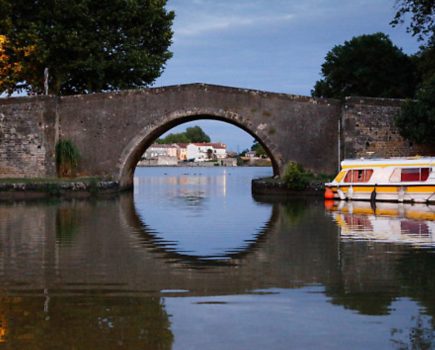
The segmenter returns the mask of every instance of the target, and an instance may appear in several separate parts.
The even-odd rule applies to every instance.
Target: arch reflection
[[[200,268],[216,266],[235,266],[240,264],[248,255],[258,251],[270,232],[272,232],[279,215],[278,210],[276,206],[271,206],[271,212],[270,217],[267,222],[255,231],[250,234],[251,239],[244,241],[242,245],[234,247],[219,254],[211,255],[201,255],[184,253],[177,250],[176,244],[172,241],[162,239],[162,235],[158,233],[155,229],[145,223],[138,213],[137,209],[132,196],[127,200],[123,206],[125,219],[128,224],[138,236],[138,241],[145,247],[155,253],[159,254],[171,264],[176,264],[180,267],[184,266],[190,268]]]
[[[139,175],[134,179],[136,183],[134,197],[135,207],[133,211],[140,217],[132,225],[137,227],[140,220],[148,243],[151,239],[157,244],[160,250],[164,249],[173,254],[177,253],[181,260],[214,263],[232,260],[250,250],[270,226],[273,214],[273,205],[255,203],[250,197],[250,178],[254,172],[250,169],[204,168],[199,167],[187,168],[166,167],[162,168],[138,168]],[[262,173],[269,174],[271,170],[265,169]]]

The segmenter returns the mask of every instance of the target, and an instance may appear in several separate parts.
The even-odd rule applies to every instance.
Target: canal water
[[[252,197],[250,187],[252,178],[271,175],[270,168],[138,168],[135,172],[135,192],[92,200],[17,201],[0,203],[0,349],[361,349],[435,349],[435,208],[422,205],[378,204],[325,202],[315,197],[287,198]]]

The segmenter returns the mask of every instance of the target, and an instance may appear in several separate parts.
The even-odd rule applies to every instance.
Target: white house
[[[145,152],[143,156],[143,158],[148,159],[152,159],[162,157],[177,157],[178,148],[177,145],[173,144],[152,144]]]
[[[226,145],[221,143],[191,143],[186,146],[187,152],[187,159],[192,161],[199,162],[216,159],[223,159],[227,157],[226,149]]]

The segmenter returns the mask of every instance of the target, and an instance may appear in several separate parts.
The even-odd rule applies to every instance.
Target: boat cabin
[[[332,182],[325,184],[325,198],[338,199],[352,199],[373,200],[374,195],[377,200],[398,201],[435,202],[435,157],[415,157],[409,158],[369,159],[347,160],[342,161],[341,168],[342,169]]]

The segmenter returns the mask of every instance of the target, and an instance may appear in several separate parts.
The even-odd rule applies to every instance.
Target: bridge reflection
[[[400,297],[409,297],[424,305],[430,315],[435,315],[435,284],[431,276],[435,268],[432,250],[415,250],[403,244],[342,239],[339,226],[325,211],[322,203],[308,198],[286,202],[270,201],[271,214],[269,222],[257,233],[253,233],[252,242],[235,251],[229,251],[215,259],[177,252],[155,232],[159,229],[149,227],[138,216],[131,193],[96,201],[75,200],[51,203],[33,202],[18,202],[0,205],[0,281],[2,288],[3,304],[13,303],[11,295],[34,296],[45,301],[44,291],[48,291],[51,298],[92,294],[116,296],[128,295],[154,298],[162,313],[161,295],[185,295],[194,296],[239,294],[271,288],[296,288],[314,285],[322,285],[331,303],[343,306],[364,314],[389,314],[392,301]]]

